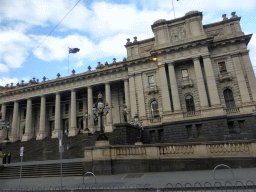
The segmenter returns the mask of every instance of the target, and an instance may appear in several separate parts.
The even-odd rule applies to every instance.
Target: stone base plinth
[[[53,131],[52,134],[51,138],[58,138],[58,132],[59,130],[55,131]]]
[[[105,147],[110,146],[109,141],[96,141],[95,143],[95,147]]]
[[[69,131],[68,135],[69,137],[74,136],[76,136],[78,134],[77,129],[78,128],[73,128]]]
[[[39,132],[38,134],[37,132],[36,140],[41,140],[45,138],[46,136],[47,138],[47,132]]]
[[[105,125],[105,131],[103,132],[113,132],[114,128],[114,126],[112,125]]]
[[[9,139],[10,142],[14,142],[18,140],[19,140],[21,139],[17,136],[11,136],[9,137],[10,141]]]
[[[24,134],[22,137],[21,141],[23,141],[21,142],[27,141],[33,138],[33,135],[31,134]]]

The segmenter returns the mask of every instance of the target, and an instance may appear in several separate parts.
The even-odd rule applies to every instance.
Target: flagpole
[[[68,77],[69,75],[69,46],[68,48]]]
[[[173,0],[172,0],[172,4],[174,15],[174,20],[175,18],[175,11],[174,7]]]

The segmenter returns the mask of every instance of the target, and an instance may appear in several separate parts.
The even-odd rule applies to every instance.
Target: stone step
[[[22,178],[28,178],[47,177],[58,177],[60,176],[61,166],[60,168],[60,163],[57,163],[53,164],[48,164],[28,165],[22,166]],[[72,163],[63,163],[62,166],[62,174],[64,177],[67,176],[82,176],[83,172],[83,163],[81,162],[76,162]],[[3,171],[0,172],[0,179],[12,179],[19,178],[20,174],[20,166],[16,166],[10,167],[12,166],[8,167],[5,167]]]

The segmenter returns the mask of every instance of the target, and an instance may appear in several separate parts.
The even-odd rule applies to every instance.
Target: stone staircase
[[[60,176],[61,164],[59,163],[56,163],[52,164],[47,164],[27,165],[23,165],[22,168],[22,178],[28,178],[49,177],[58,177]],[[62,166],[62,175],[63,177],[68,176],[82,176],[83,174],[83,163],[81,162],[73,162],[69,163],[63,163]],[[16,179],[20,177],[20,166],[7,166],[9,167],[5,167],[3,171],[0,171],[0,179]]]

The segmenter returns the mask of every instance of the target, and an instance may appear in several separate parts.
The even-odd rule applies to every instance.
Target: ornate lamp
[[[104,103],[102,98],[102,94],[100,92],[98,95],[97,104],[97,108],[94,106],[92,109],[93,114],[97,117],[100,117],[100,134],[98,138],[96,139],[99,141],[103,140],[107,140],[109,139],[105,136],[104,131],[102,119],[102,117],[107,115],[109,112],[110,108],[106,102],[106,106],[104,106]]]

